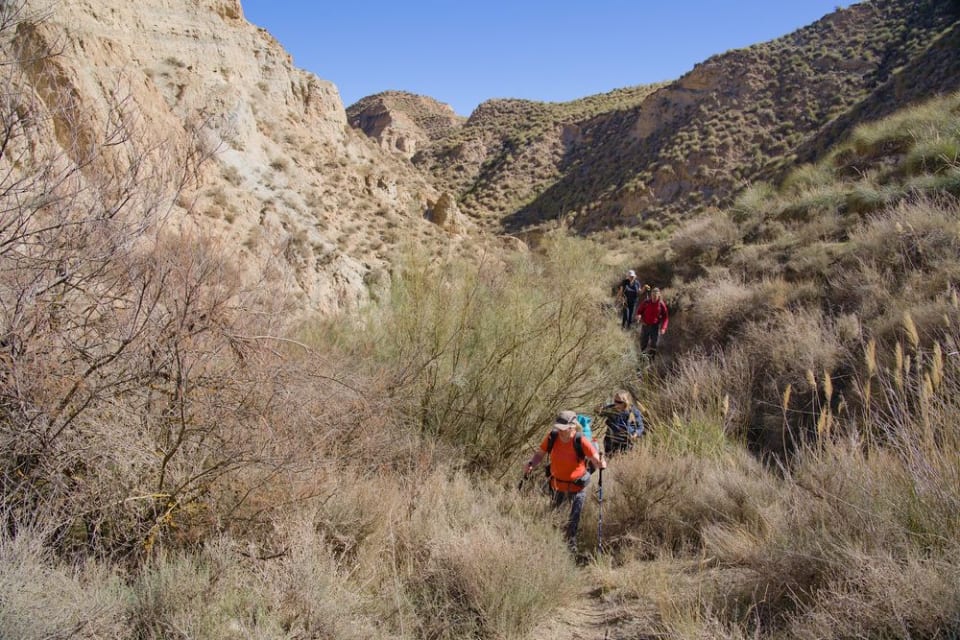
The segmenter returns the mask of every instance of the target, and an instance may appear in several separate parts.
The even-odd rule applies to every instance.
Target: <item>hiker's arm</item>
[[[545,454],[542,451],[538,450],[534,455],[528,462],[524,468],[524,474],[526,475],[536,467],[541,461]]]

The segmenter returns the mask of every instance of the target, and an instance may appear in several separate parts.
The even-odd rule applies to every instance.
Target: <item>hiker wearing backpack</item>
[[[602,406],[598,411],[599,415],[606,420],[606,431],[604,437],[604,451],[611,459],[619,452],[632,450],[636,440],[644,433],[644,425],[642,417],[629,392],[621,389],[614,394],[612,403]]]
[[[576,538],[580,519],[586,496],[585,488],[589,482],[590,474],[585,463],[589,461],[601,470],[606,468],[606,463],[591,441],[578,432],[579,423],[575,411],[561,411],[557,417],[551,431],[541,441],[539,449],[524,467],[524,477],[528,476],[547,454],[551,455],[549,467],[551,496],[554,508],[559,508],[566,500],[572,504],[565,532],[565,539],[571,551],[576,553]]]
[[[668,322],[668,310],[661,298],[660,288],[655,288],[650,292],[650,296],[642,301],[637,308],[637,316],[641,323],[641,352],[647,354],[651,360],[656,356],[660,336],[666,333]]]
[[[631,328],[634,321],[641,290],[641,283],[637,278],[634,270],[629,270],[625,279],[621,282],[617,292],[617,300],[622,304],[622,328],[627,329]]]

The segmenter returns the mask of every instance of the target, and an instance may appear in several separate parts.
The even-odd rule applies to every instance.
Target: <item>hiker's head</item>
[[[621,389],[614,393],[613,398],[613,403],[615,407],[621,410],[628,409],[632,403],[632,399],[631,395],[628,391]]]
[[[651,292],[652,297],[656,300],[660,298],[661,292],[659,288],[653,288]]]
[[[627,273],[627,277],[632,280],[632,279],[636,278],[636,274],[634,270],[629,270]]]
[[[569,437],[576,433],[579,427],[579,423],[576,412],[567,410],[563,410],[557,416],[553,428],[559,431],[561,434]]]

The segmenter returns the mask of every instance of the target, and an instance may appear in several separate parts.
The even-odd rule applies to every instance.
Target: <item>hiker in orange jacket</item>
[[[541,461],[546,454],[550,453],[550,485],[554,509],[558,508],[568,499],[571,503],[571,510],[565,532],[565,538],[568,546],[572,552],[576,553],[576,537],[586,494],[585,488],[589,482],[590,474],[585,463],[588,459],[598,469],[606,469],[606,462],[590,440],[578,433],[578,423],[576,411],[560,411],[551,430],[540,444],[539,449],[524,467],[524,476],[528,475]]]
[[[666,305],[661,299],[661,293],[659,288],[653,288],[649,296],[640,303],[637,310],[637,315],[641,323],[641,352],[647,353],[652,360],[656,354],[660,336],[666,333],[668,322],[668,311]]]

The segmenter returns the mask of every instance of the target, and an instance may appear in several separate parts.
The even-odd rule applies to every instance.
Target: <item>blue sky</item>
[[[469,115],[480,102],[493,98],[520,98],[545,101],[566,101],[618,88],[679,78],[696,64],[714,54],[777,38],[815,21],[839,7],[853,4],[834,0],[506,0],[463,1],[415,0],[389,2],[382,0],[241,0],[247,20],[268,30],[293,56],[295,65],[336,84],[346,107],[367,95],[387,90],[404,90],[429,96],[451,105],[460,115]]]

